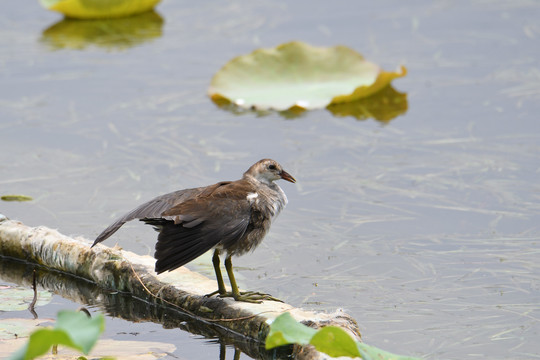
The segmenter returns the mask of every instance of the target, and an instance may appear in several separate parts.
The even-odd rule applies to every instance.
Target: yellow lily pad
[[[41,41],[52,49],[74,49],[79,50],[90,46],[94,46],[108,50],[123,50],[155,39],[161,37],[164,21],[162,17],[154,11],[149,11],[144,13],[124,18],[110,19],[100,19],[83,21],[69,18],[65,18],[51,26],[43,31]]]
[[[40,3],[47,9],[59,12],[70,18],[85,19],[96,19],[124,17],[142,13],[153,9],[161,0],[40,0]]]
[[[33,198],[29,196],[23,195],[2,195],[1,197],[0,195],[0,199],[4,201],[18,201],[20,202],[25,201],[29,201],[33,200]]]
[[[217,103],[226,100],[243,108],[284,111],[292,108],[309,109],[323,108],[331,104],[354,101],[373,94],[387,86],[393,79],[407,75],[404,65],[394,72],[384,71],[377,65],[364,59],[362,55],[345,46],[325,47],[315,47],[302,42],[290,42],[271,49],[259,49],[247,55],[236,57],[223,66],[213,77],[208,93],[212,100]]]
[[[407,94],[396,91],[390,84],[372,95],[350,102],[335,103],[331,104],[326,108],[335,116],[340,117],[346,117],[351,116],[359,120],[365,120],[371,118],[383,123],[387,123],[398,116],[406,113],[408,107]]]

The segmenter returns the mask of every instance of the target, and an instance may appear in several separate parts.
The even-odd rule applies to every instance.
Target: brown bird
[[[287,196],[274,181],[281,179],[294,183],[295,178],[285,171],[278,162],[270,159],[263,159],[251,166],[239,180],[219,182],[211,186],[180,190],[163,195],[147,202],[121,217],[103,231],[95,240],[92,247],[105,240],[113,234],[127,221],[138,219],[153,226],[159,232],[154,255],[156,259],[155,270],[158,274],[167,271],[171,271],[188,263],[214,247],[214,252],[212,260],[218,284],[218,290],[207,296],[218,294],[222,297],[233,297],[236,301],[257,302],[264,300],[278,300],[267,294],[255,292],[240,292],[234,277],[231,256],[244,254],[259,245],[269,229],[272,222],[287,204]],[[222,251],[226,251],[225,266],[230,281],[232,292],[226,291],[220,267],[220,260],[219,256]]]

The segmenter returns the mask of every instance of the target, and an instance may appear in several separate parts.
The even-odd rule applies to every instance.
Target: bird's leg
[[[227,256],[224,263],[225,263],[225,267],[228,275],[231,286],[232,292],[232,296],[236,299],[234,300],[238,300],[237,297],[240,293],[234,276],[232,264],[231,256]]]
[[[204,296],[209,297],[217,294],[224,295],[227,293],[225,287],[220,266],[219,250],[215,249],[212,259],[212,261],[214,268],[218,285],[218,290],[215,291]]]
[[[220,293],[220,297],[233,297],[237,301],[241,301],[255,303],[260,303],[264,300],[270,300],[279,302],[283,302],[282,301],[267,294],[256,292],[250,292],[252,291],[244,292],[240,292],[237,285],[234,275],[233,270],[231,257],[232,256],[228,255],[225,260],[225,266],[230,282],[232,291],[224,294]]]

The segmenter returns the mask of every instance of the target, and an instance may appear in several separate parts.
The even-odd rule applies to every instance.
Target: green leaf
[[[309,344],[310,340],[316,332],[316,330],[297,322],[289,313],[284,313],[276,318],[271,325],[269,334],[266,339],[266,349],[269,349],[280,346],[295,343],[303,345]]]
[[[33,200],[33,198],[29,196],[23,195],[4,195],[0,197],[1,200],[6,201],[21,201],[19,202],[25,201],[29,201]]]
[[[344,46],[338,46],[327,48],[312,46],[302,42],[290,42],[271,49],[259,49],[250,54],[237,57],[228,62],[214,75],[208,93],[214,102],[221,103],[228,101],[241,107],[262,110],[270,109],[284,111],[292,108],[311,109],[323,108],[333,103],[340,103],[352,101],[371,95],[385,87],[395,78],[405,76],[406,70],[403,66],[397,72],[385,72],[377,65],[367,61],[357,52]]]
[[[48,352],[51,347],[56,344],[66,346],[88,354],[97,341],[99,336],[104,331],[104,319],[102,315],[97,315],[90,319],[84,312],[62,311],[58,313],[57,323],[54,328],[43,328],[35,331],[30,335],[28,343],[16,352],[9,358],[12,360],[27,360],[34,359]]]
[[[28,343],[21,349],[11,356],[10,360],[25,360],[34,359],[47,353],[51,347],[51,346],[55,344],[67,346],[82,351],[81,347],[74,343],[66,332],[62,330],[45,328],[34,331],[30,336]]]
[[[340,357],[344,356],[354,358],[361,358],[365,360],[419,360],[416,358],[396,355],[365,344],[355,340],[342,328],[334,326],[327,326],[317,330],[313,329],[298,322],[288,313],[284,313],[275,319],[271,325],[269,334],[266,340],[266,349],[270,349],[275,347],[294,343],[302,345],[312,344],[319,352],[327,354],[332,357]]]
[[[105,321],[102,315],[98,315],[90,318],[83,312],[61,311],[58,314],[58,319],[55,328],[63,330],[70,335],[71,339],[78,345],[81,346],[82,350],[87,355],[97,341],[100,335],[104,330]]]
[[[82,351],[82,348],[72,340],[67,332],[59,329],[49,329],[45,328],[36,331],[30,335],[28,351],[25,355],[25,359],[33,359],[47,353],[51,346],[55,344],[62,345]]]
[[[339,357],[343,356],[352,357],[362,357],[357,347],[357,343],[344,329],[334,326],[327,326],[320,329],[312,338],[310,342],[319,351],[327,354],[333,357]]]

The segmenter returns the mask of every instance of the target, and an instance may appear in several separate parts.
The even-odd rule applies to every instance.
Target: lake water
[[[397,353],[433,359],[537,359],[540,355],[540,115],[540,3],[533,1],[476,1],[463,2],[431,1],[340,2],[300,1],[162,2],[152,14],[102,25],[69,21],[41,8],[36,1],[3,3],[0,18],[0,194],[25,194],[35,198],[31,203],[0,202],[0,213],[31,226],[46,225],[69,235],[82,235],[92,240],[111,220],[146,200],[168,191],[237,179],[254,162],[267,156],[278,160],[299,182],[281,184],[290,202],[261,246],[253,253],[234,260],[241,287],[268,292],[296,306],[321,311],[343,308],[358,321],[366,343]],[[335,116],[327,110],[313,111],[293,119],[274,113],[264,116],[249,112],[238,114],[217,107],[205,94],[211,78],[229,59],[261,47],[269,47],[297,39],[319,46],[347,45],[388,70],[405,64],[409,75],[393,82],[394,89],[407,95],[408,110],[387,122]],[[150,324],[134,324],[109,316],[105,337],[134,340],[155,339],[176,344],[175,357],[204,359],[219,358],[219,344],[185,332]],[[139,223],[129,224],[105,243],[151,255],[156,233]],[[58,309],[77,305],[56,297],[51,306],[36,310],[53,317]],[[192,269],[214,276],[208,255],[189,265]]]

